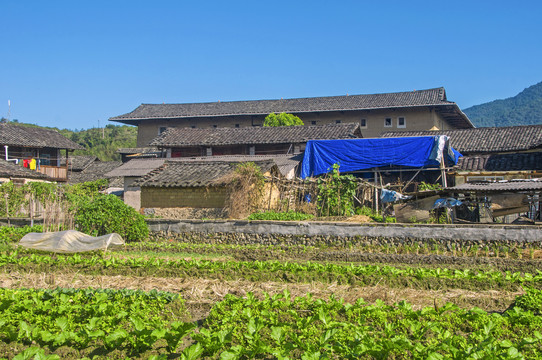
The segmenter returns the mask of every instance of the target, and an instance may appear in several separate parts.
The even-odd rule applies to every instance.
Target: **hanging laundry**
[[[32,170],[36,170],[36,159],[31,159],[29,162],[29,168]]]
[[[23,159],[23,167],[28,168],[29,166],[29,161],[31,160],[27,159]]]

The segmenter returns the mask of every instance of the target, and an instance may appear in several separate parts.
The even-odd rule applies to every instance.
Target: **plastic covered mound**
[[[118,233],[113,233],[97,237],[91,236],[75,230],[66,230],[68,231],[39,233],[27,233],[19,242],[19,246],[31,249],[54,252],[61,253],[71,253],[82,252],[106,249],[112,246],[124,245],[125,243],[122,237]]]

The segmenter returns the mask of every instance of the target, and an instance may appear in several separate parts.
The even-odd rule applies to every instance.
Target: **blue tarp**
[[[301,172],[301,178],[323,174],[331,171],[335,163],[339,163],[341,172],[347,172],[365,170],[379,167],[394,166],[421,167],[438,167],[440,154],[439,145],[444,146],[443,150],[447,163],[456,164],[460,153],[449,147],[446,136],[424,136],[418,137],[381,138],[367,139],[327,140],[311,140],[307,142]]]

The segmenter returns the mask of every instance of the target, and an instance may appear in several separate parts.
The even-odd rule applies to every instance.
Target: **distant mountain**
[[[463,110],[476,127],[491,127],[542,124],[542,82],[527,88],[517,95],[513,97],[502,100],[497,100],[468,108]]]

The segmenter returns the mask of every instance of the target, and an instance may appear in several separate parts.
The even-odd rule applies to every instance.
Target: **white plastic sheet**
[[[113,233],[97,237],[91,236],[75,230],[66,230],[68,231],[39,233],[27,233],[19,242],[19,246],[32,249],[61,253],[72,253],[106,249],[112,246],[125,244],[123,239],[118,233]]]

